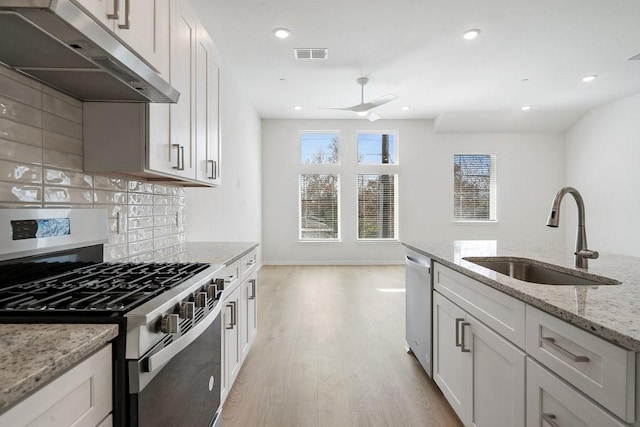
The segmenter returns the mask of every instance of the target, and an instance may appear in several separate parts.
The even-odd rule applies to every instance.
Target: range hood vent
[[[159,76],[158,72],[138,56],[126,45],[71,0],[0,0],[0,62],[57,89],[83,101],[151,102],[168,103],[178,102],[179,93]]]

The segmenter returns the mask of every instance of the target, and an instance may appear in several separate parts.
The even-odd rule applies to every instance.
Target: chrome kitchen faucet
[[[599,255],[598,252],[587,249],[587,243],[585,223],[585,211],[583,199],[577,189],[570,187],[563,187],[556,195],[553,201],[550,213],[547,222],[547,226],[557,228],[559,224],[560,206],[563,196],[568,193],[571,193],[577,203],[578,213],[578,227],[576,241],[575,262],[575,267],[586,269],[588,268],[588,259],[597,259]]]

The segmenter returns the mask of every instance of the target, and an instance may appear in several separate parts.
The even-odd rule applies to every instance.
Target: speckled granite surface
[[[258,246],[258,243],[252,242],[186,242],[186,260],[189,262],[203,262],[213,264],[222,264],[229,265]]]
[[[589,260],[588,273],[603,276],[621,281],[621,285],[583,286],[543,285],[524,282],[501,274],[464,260],[463,257],[478,256],[509,256],[529,258],[557,265],[575,272],[573,251],[569,249],[525,243],[496,241],[413,241],[402,244],[419,252],[446,266],[569,322],[617,344],[636,351],[640,351],[640,258],[614,254],[600,253],[599,259]]]
[[[36,389],[57,377],[116,337],[118,333],[118,326],[109,324],[0,324],[0,414]]]

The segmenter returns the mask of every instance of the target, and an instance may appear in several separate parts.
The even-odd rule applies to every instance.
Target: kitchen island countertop
[[[490,240],[412,241],[402,242],[404,246],[423,254],[443,265],[549,313],[603,338],[635,351],[640,351],[640,258],[631,256],[601,253],[598,259],[590,260],[587,272],[621,281],[620,285],[580,286],[535,284],[521,281],[495,272],[463,259],[472,256],[498,256],[530,258],[574,270],[579,274],[585,270],[575,269],[573,250],[548,245]]]
[[[189,262],[203,262],[213,264],[220,264],[229,265],[249,252],[259,245],[255,242],[186,242],[186,260]]]
[[[0,414],[41,386],[51,381],[102,347],[118,335],[118,326],[114,324],[0,324]]]

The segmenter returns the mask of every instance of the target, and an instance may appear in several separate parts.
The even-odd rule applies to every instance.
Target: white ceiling
[[[398,99],[375,110],[382,118],[393,119],[435,118],[439,132],[474,131],[564,131],[588,111],[598,106],[640,91],[640,61],[626,60],[640,53],[640,0],[191,0],[224,59],[226,72],[234,72],[262,118],[348,119],[357,118],[352,112],[319,109],[323,107],[347,107],[360,102],[360,90],[355,81],[360,76],[369,76],[370,82],[365,88],[365,101],[390,93],[398,95]],[[293,55],[293,48],[329,48],[328,60],[296,60]],[[273,37],[272,29],[283,26],[293,31],[290,38],[282,40]],[[473,41],[463,40],[462,33],[471,28],[481,28],[482,34]],[[599,78],[589,84],[583,83],[580,78],[595,73]],[[533,110],[526,112],[519,110],[523,104],[532,104]],[[401,111],[403,105],[411,105],[411,111]],[[293,111],[293,105],[303,106],[302,111]]]

